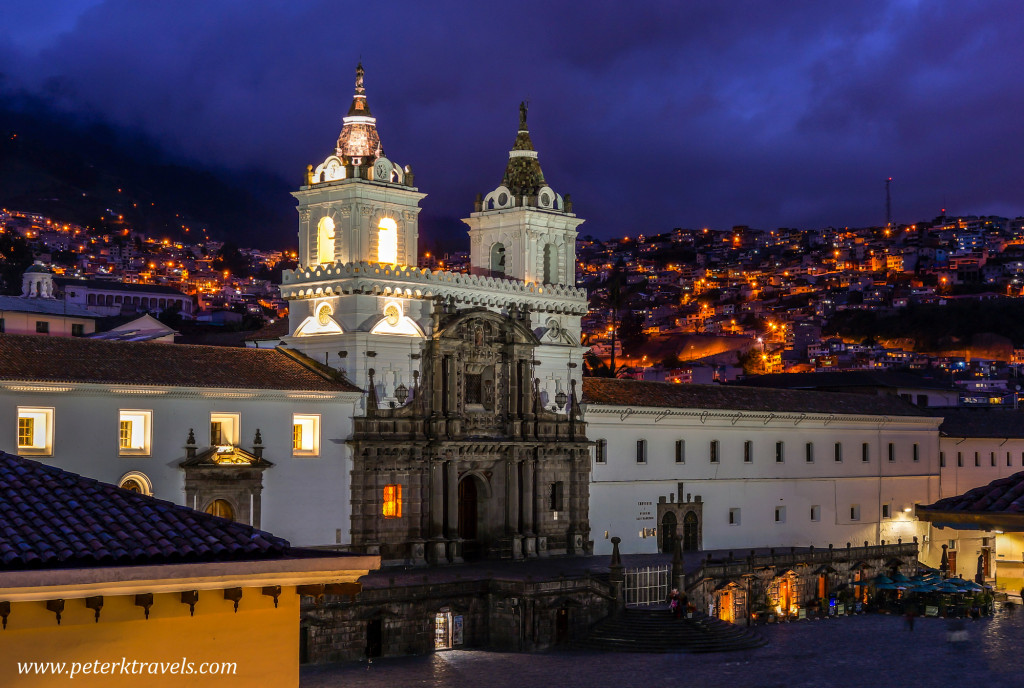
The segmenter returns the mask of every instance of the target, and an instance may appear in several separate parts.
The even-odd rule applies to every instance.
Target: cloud
[[[1018,163],[1024,138],[1017,116],[1024,96],[1019,78],[1024,56],[1019,40],[1024,17],[1014,3],[755,2],[550,3],[393,2],[373,3],[236,1],[157,3],[69,2],[39,34],[40,49],[0,39],[0,73],[67,110],[100,113],[117,123],[144,129],[181,157],[222,166],[260,169],[291,180],[329,153],[349,101],[354,63],[363,58],[369,95],[388,156],[415,167],[428,219],[465,215],[475,195],[497,186],[514,133],[518,100],[531,99],[530,123],[547,177],[556,190],[572,192],[586,231],[608,236],[686,226],[797,226],[873,224],[884,221],[884,177],[893,176],[895,219],[908,222],[935,215],[944,197],[952,212],[1019,212]]]

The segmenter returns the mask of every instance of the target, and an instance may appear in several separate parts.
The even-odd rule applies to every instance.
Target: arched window
[[[558,250],[556,245],[550,243],[545,245],[543,256],[543,282],[549,284],[557,283],[558,277]]]
[[[325,216],[319,220],[317,231],[317,254],[319,263],[333,263],[335,254],[335,225],[332,218]]]
[[[205,512],[209,514],[230,520],[235,520],[234,511],[230,503],[222,499],[217,499],[213,501],[206,507]]]
[[[379,221],[378,228],[378,263],[394,264],[398,263],[398,240],[397,225],[394,219],[385,217]]]
[[[506,268],[506,263],[505,246],[501,243],[497,243],[492,246],[491,253],[491,272],[498,274],[505,274]]]
[[[128,491],[151,496],[153,492],[151,480],[145,474],[135,471],[124,474],[118,484],[119,487]]]

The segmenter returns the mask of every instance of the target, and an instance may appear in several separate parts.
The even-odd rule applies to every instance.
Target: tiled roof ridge
[[[165,563],[281,558],[288,555],[290,548],[288,541],[248,525],[230,521],[161,499],[132,492],[52,466],[0,451],[0,570],[76,567],[95,565],[143,565]]]
[[[284,346],[278,346],[274,349],[312,372],[332,382],[351,383],[344,374],[324,364],[322,364],[301,352]]]

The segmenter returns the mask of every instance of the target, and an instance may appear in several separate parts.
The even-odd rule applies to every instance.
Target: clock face
[[[392,304],[386,308],[385,313],[386,322],[393,327],[397,325],[400,319],[400,314],[398,308]]]
[[[376,180],[383,181],[388,181],[390,170],[390,166],[387,161],[379,159],[375,164],[374,171]]]

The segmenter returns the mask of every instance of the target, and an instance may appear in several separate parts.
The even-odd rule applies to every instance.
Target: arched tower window
[[[543,282],[549,284],[557,283],[558,277],[558,250],[556,245],[550,243],[545,245],[543,256]]]
[[[319,221],[317,231],[317,241],[318,263],[334,263],[335,247],[335,225],[332,218],[325,216]]]
[[[497,243],[492,246],[490,263],[492,272],[498,274],[505,274],[506,268],[506,263],[505,246],[501,243]]]
[[[382,263],[395,264],[398,262],[398,238],[397,225],[394,219],[385,217],[380,220],[378,227],[378,262]]]

